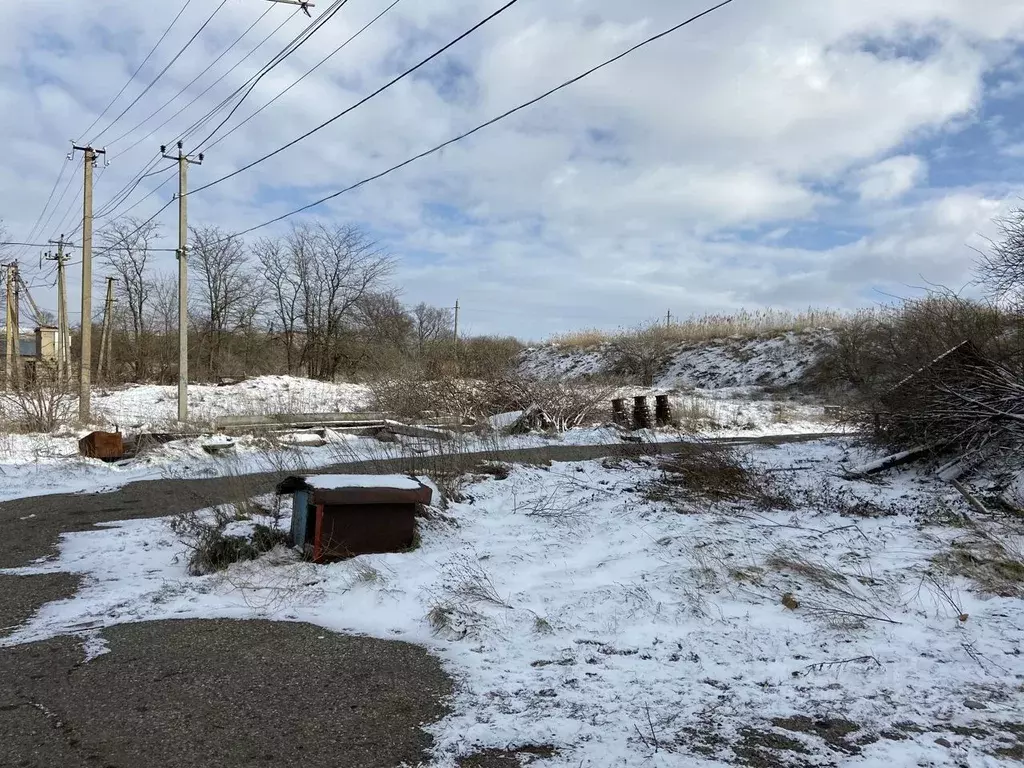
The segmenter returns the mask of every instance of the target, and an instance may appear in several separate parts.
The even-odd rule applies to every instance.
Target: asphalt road
[[[399,642],[339,635],[308,625],[292,623],[186,620],[121,625],[102,632],[111,652],[85,664],[78,640],[68,637],[0,649],[0,766],[90,768],[284,767],[386,768],[419,762],[432,742],[421,726],[442,718],[453,685],[436,660],[418,647]],[[176,514],[271,491],[283,472],[238,477],[137,482],[110,493],[41,496],[5,502],[0,509],[0,567],[17,567],[53,553],[61,533],[82,530],[101,522]],[[74,595],[80,580],[69,573],[35,576],[0,575],[0,638],[48,602]],[[613,456],[630,457],[673,452],[682,444],[566,446],[443,457],[443,469],[469,468],[483,460],[532,462],[575,461]],[[352,473],[431,472],[442,459],[425,458],[350,463],[321,470]],[[465,767],[504,768],[518,764],[512,757],[483,752],[466,760]],[[737,441],[743,443],[797,442],[822,435]]]
[[[63,638],[4,649],[0,655],[0,765],[39,768],[197,768],[247,766],[323,768],[378,768],[418,763],[432,742],[420,725],[443,718],[452,685],[437,661],[421,648],[405,643],[338,635],[310,625],[252,621],[209,621],[187,620],[122,625],[103,632],[111,651],[85,664],[73,639]]]

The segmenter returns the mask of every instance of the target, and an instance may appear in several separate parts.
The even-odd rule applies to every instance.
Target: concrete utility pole
[[[8,294],[8,303],[12,329],[13,343],[10,347],[9,355],[13,363],[13,376],[10,383],[15,386],[20,385],[21,381],[20,346],[20,279],[18,262],[14,261],[10,268],[11,290]]]
[[[49,240],[51,244],[57,245],[57,256],[47,256],[47,260],[56,261],[58,294],[57,299],[57,322],[58,326],[57,365],[58,380],[62,386],[67,384],[70,379],[70,336],[67,301],[64,246],[73,247],[71,243],[66,242],[62,234],[57,241]]]
[[[178,403],[178,421],[183,423],[187,421],[188,415],[187,389],[188,383],[188,350],[187,281],[187,172],[189,164],[201,164],[205,156],[201,152],[196,159],[192,159],[183,152],[183,144],[180,140],[177,144],[178,153],[176,157],[167,155],[165,146],[161,146],[160,151],[164,158],[178,161],[179,167],[179,244],[177,254],[179,265],[179,309],[178,316],[179,350]]]
[[[82,249],[81,344],[79,408],[79,419],[82,424],[88,424],[91,416],[91,342],[92,320],[92,249],[93,227],[93,173],[98,155],[106,155],[105,150],[97,150],[89,146],[83,148],[73,144],[73,151],[81,151],[84,155],[84,183]]]
[[[13,282],[14,268],[13,264],[4,265],[6,269],[6,305],[5,328],[5,359],[4,384],[6,389],[12,388],[14,381],[14,360],[18,337],[18,333],[14,323],[13,300]]]
[[[106,382],[111,364],[110,355],[110,341],[112,334],[112,319],[114,300],[114,288],[115,278],[108,276],[104,313],[101,336],[97,374],[101,381]]]

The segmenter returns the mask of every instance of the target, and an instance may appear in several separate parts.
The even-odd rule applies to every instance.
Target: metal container
[[[315,562],[338,560],[363,554],[409,550],[415,542],[416,516],[419,506],[429,504],[432,498],[431,488],[402,476],[385,476],[369,479],[363,476],[332,475],[328,476],[297,476],[288,478],[277,487],[278,493],[293,495],[291,534],[293,545],[310,554]]]
[[[113,433],[109,432],[96,431],[79,440],[79,451],[82,456],[110,461],[119,460],[124,457],[125,452],[123,438],[120,432]]]

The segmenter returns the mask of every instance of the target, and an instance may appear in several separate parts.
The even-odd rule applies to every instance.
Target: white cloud
[[[766,303],[861,303],[872,286],[901,284],[923,275],[958,283],[971,269],[964,244],[1013,190],[993,185],[928,192],[928,151],[916,143],[969,124],[986,104],[985,74],[1007,66],[1007,48],[1024,39],[1024,5],[1014,0],[990,0],[981,14],[972,0],[840,0],[734,4],[492,128],[309,214],[358,222],[379,234],[400,259],[407,299],[447,304],[460,297],[473,327],[537,336],[577,324],[630,324],[640,317]],[[191,199],[192,222],[240,230],[370,175],[505,110],[703,7],[697,0],[647,0],[642,4],[589,0],[560,4],[526,0],[453,50],[450,57],[466,75],[455,92],[445,87],[440,60],[292,150]],[[24,237],[46,199],[72,134],[81,133],[138,63],[169,21],[143,3],[50,1],[0,5],[0,132],[9,150],[0,171],[0,213],[15,236]],[[328,118],[487,13],[470,0],[405,0],[369,32],[214,150],[190,175],[194,187],[226,174]],[[203,88],[292,11],[275,6],[242,46],[204,75],[209,62],[265,8],[254,1],[229,3],[208,30],[118,128],[130,128],[197,75]],[[112,162],[96,187],[101,205],[179,131],[217,103],[303,28],[301,15],[182,117],[129,153],[117,154],[142,133],[109,148]],[[285,87],[379,11],[384,3],[347,4],[330,25],[262,81],[238,115],[246,114]],[[201,24],[210,8],[193,3],[154,61],[156,68]],[[170,184],[134,211],[147,217],[170,199]],[[830,189],[855,189],[862,201],[838,207],[829,196]],[[76,218],[77,175],[60,210]],[[173,207],[161,216],[168,238],[174,233]],[[814,233],[802,249],[793,247],[804,231]],[[40,238],[58,235],[56,220]],[[912,204],[899,203],[913,189]]]
[[[867,201],[890,201],[900,197],[912,189],[922,181],[927,173],[927,164],[922,158],[911,155],[902,155],[889,158],[866,168],[859,175],[859,182],[857,186],[861,199]]]

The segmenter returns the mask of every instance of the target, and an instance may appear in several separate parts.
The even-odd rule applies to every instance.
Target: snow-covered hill
[[[752,339],[736,337],[705,342],[676,344],[669,352],[668,361],[657,374],[654,384],[658,389],[719,389],[741,387],[785,387],[798,384],[826,349],[833,334],[828,329]],[[524,374],[535,377],[560,377],[579,378],[613,373],[616,352],[611,342],[589,348],[575,348],[553,344],[527,349],[523,356],[521,370]]]

